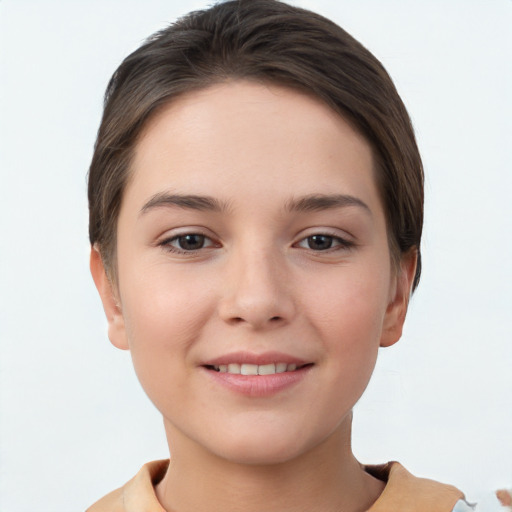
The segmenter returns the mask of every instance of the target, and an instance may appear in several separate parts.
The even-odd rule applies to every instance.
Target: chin
[[[273,465],[286,463],[299,457],[321,442],[321,440],[313,440],[301,439],[296,432],[286,429],[282,429],[278,432],[260,429],[257,433],[253,432],[249,435],[232,435],[227,437],[215,444],[214,453],[224,459],[236,464],[251,465]]]
[[[247,445],[238,449],[228,449],[218,455],[235,464],[258,466],[265,466],[283,464],[296,458],[303,453],[294,446],[286,447],[278,446],[274,446],[272,442],[266,442],[267,446],[248,447]]]

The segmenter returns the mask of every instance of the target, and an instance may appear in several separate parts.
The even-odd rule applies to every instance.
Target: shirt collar
[[[382,481],[386,482],[386,486],[381,495],[367,512],[397,512],[401,511],[414,512],[451,512],[459,499],[463,499],[464,495],[454,487],[430,480],[415,477],[397,462],[388,462],[390,463],[374,466],[364,466],[365,471]],[[123,512],[165,512],[156,496],[154,486],[163,478],[169,464],[169,460],[159,460],[144,465],[136,476],[125,485],[122,489]]]

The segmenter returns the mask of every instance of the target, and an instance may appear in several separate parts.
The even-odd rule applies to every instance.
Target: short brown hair
[[[274,0],[234,0],[218,4],[208,9],[190,13],[165,29],[151,36],[143,45],[124,60],[109,82],[105,96],[104,111],[89,172],[88,196],[90,217],[89,230],[90,242],[98,246],[107,272],[114,278],[116,269],[116,230],[123,192],[130,175],[130,165],[139,135],[151,116],[161,107],[182,94],[232,79],[242,79],[280,84],[312,94],[327,104],[367,138],[374,151],[378,172],[376,178],[386,216],[390,249],[394,262],[411,249],[418,252],[418,263],[413,288],[417,286],[421,270],[420,243],[423,220],[423,168],[410,119],[391,79],[379,61],[355,39],[333,22],[315,13]]]

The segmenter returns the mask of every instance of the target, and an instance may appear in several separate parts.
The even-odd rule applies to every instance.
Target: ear
[[[121,307],[117,297],[116,291],[106,272],[98,247],[94,246],[91,248],[90,263],[90,268],[93,279],[100,296],[108,323],[108,336],[112,344],[119,349],[128,350],[129,346],[127,341],[125,325]]]
[[[394,288],[391,294],[390,301],[386,310],[380,344],[381,347],[387,347],[392,345],[400,339],[406,315],[417,264],[417,251],[414,247],[409,252],[402,256],[399,269],[395,278]]]

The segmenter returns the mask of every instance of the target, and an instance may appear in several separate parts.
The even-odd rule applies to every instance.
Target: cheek
[[[162,348],[174,343],[185,344],[192,339],[197,330],[201,328],[206,316],[212,310],[211,287],[207,287],[208,280],[203,280],[181,268],[173,269],[164,264],[149,265],[142,263],[131,265],[124,273],[123,287],[120,291],[128,338],[135,348],[139,342]]]
[[[144,388],[151,395],[150,388],[155,388],[171,375],[187,370],[188,357],[190,349],[211,312],[211,300],[207,289],[190,282],[185,276],[172,275],[156,268],[150,269],[138,276],[124,281],[124,288],[121,292],[124,322],[130,350],[136,372]],[[123,275],[137,275],[127,273]]]
[[[336,279],[331,278],[328,286],[320,286],[321,293],[316,292],[309,303],[310,318],[318,334],[318,338],[323,341],[325,352],[325,364],[330,368],[330,376],[333,392],[348,387],[352,389],[351,396],[357,400],[366,387],[374,368],[378,352],[389,293],[389,274],[377,272],[373,273],[367,269],[359,274],[341,276],[341,271]]]
[[[389,273],[385,272],[371,271],[367,266],[358,272],[341,270],[326,277],[325,283],[317,282],[315,287],[310,287],[308,294],[310,298],[306,307],[311,311],[310,317],[317,319],[317,327],[325,332],[323,338],[334,342],[337,338],[346,349],[353,345],[357,347],[362,345],[367,346],[379,341],[386,310],[389,300]]]

